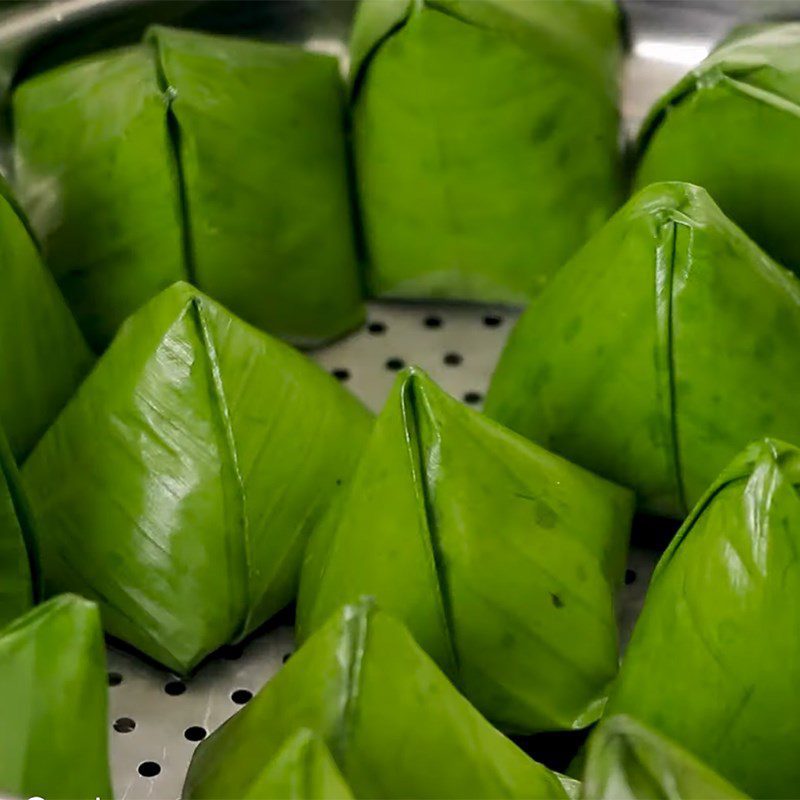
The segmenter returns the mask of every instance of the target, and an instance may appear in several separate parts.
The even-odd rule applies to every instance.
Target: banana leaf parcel
[[[31,608],[40,593],[37,550],[31,515],[22,488],[18,470],[5,437],[0,428],[0,629]]]
[[[43,578],[47,592],[75,591],[99,602],[106,629],[172,669],[185,673],[218,646],[240,639],[293,599],[307,533],[350,473],[371,425],[371,414],[331,376],[294,349],[249,326],[188,284],[175,284],[130,317],[104,356],[27,461],[22,474],[37,518]]]
[[[651,800],[658,797],[667,800],[745,800],[745,796],[685,750],[644,725],[624,715],[618,715],[603,721],[590,740],[581,796],[587,800]]]
[[[347,491],[318,528],[306,552],[298,604],[298,638],[302,641],[342,605],[363,595],[375,597],[382,608],[404,622],[420,644],[480,712],[507,731],[526,732],[584,727],[598,718],[617,668],[618,646],[614,606],[616,588],[622,584],[633,503],[633,494],[590,474],[514,434],[447,395],[423,373],[413,369],[399,376]]]
[[[0,179],[0,383],[4,389],[0,393],[0,422],[16,459],[24,458],[66,402],[91,366],[91,354],[52,277],[46,269],[24,218],[5,183]]]
[[[273,759],[240,797],[244,800],[349,800],[353,797],[323,740],[310,730],[303,728],[289,738]]]
[[[304,345],[330,339],[360,324],[363,313],[351,222],[344,131],[344,92],[335,58],[294,48],[155,27],[141,46],[104,53],[37,76],[19,86],[13,98],[18,182],[53,271],[90,341],[99,349],[107,344],[122,321],[145,301],[177,280],[189,280],[256,326]]]
[[[107,752],[107,697],[104,644],[96,604],[74,596],[62,595],[38,606],[0,631],[0,705],[3,715],[0,731],[0,793],[23,797],[40,797],[55,800],[73,800],[77,798],[108,798],[112,797]]]
[[[800,242],[796,233],[800,224],[800,165],[797,158],[797,142],[800,135],[800,23],[766,25],[743,31],[723,44],[660,99],[647,116],[640,135],[637,185],[642,186],[658,180],[683,180],[705,186],[724,211],[773,257],[796,272],[800,270]]]
[[[762,440],[750,446],[726,468],[683,525],[659,564],[609,702],[609,714],[625,713],[677,742],[749,796],[763,798],[796,798],[800,779],[800,716],[795,712],[800,704],[800,566],[797,556],[800,545],[800,450],[774,440]]]
[[[503,424],[596,473],[635,490],[644,510],[683,518],[723,467],[750,441],[766,435],[800,442],[800,417],[795,410],[800,384],[800,281],[769,258],[722,213],[703,189],[682,183],[664,183],[644,188],[565,266],[521,318],[498,364],[486,401],[486,413]]]
[[[562,0],[558,3],[511,0],[364,0],[357,11],[351,42],[354,159],[363,227],[370,262],[369,285],[378,296],[524,303],[615,210],[622,198],[618,142],[617,79],[620,57],[619,12],[613,0]]]
[[[399,622],[366,601],[341,609],[301,647],[256,698],[196,748],[184,788],[185,800],[239,798],[246,795],[266,764],[273,759],[287,737],[305,727],[322,738],[356,798],[567,798],[558,777],[531,759],[485,721],[458,692]]]

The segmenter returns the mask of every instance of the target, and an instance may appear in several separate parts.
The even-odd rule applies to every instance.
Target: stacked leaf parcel
[[[195,752],[184,789],[185,800],[268,797],[276,766],[303,731],[319,739],[318,753],[324,745],[334,764],[325,761],[329,782],[319,787],[341,791],[345,782],[354,796],[369,798],[567,798],[567,789],[574,793],[574,782],[556,775],[528,757],[509,740],[490,726],[452,685],[399,622],[365,602],[338,610],[292,657],[283,668],[250,703],[201,744]],[[304,796],[336,797],[334,793]]]
[[[376,425],[348,489],[314,533],[306,554],[298,603],[298,639],[303,642],[343,604],[373,596],[381,608],[403,621],[421,646],[481,712],[503,729],[523,733],[584,727],[600,716],[608,686],[616,674],[618,657],[614,599],[624,571],[633,502],[632,493],[596,477],[525,440],[450,397],[418,370],[401,374]]]
[[[793,271],[800,272],[800,162],[797,157],[797,141],[800,134],[800,22],[745,27],[737,31],[701,64],[693,69],[654,105],[642,129],[638,145],[639,159],[636,182],[639,187],[660,180],[684,180],[703,186],[738,225],[772,256]]]
[[[369,264],[369,287],[376,296],[409,299],[445,299],[524,303],[613,212],[623,196],[618,140],[618,76],[621,56],[620,13],[614,0],[562,0],[555,2],[448,0],[394,0],[361,3],[354,22],[350,52],[350,81],[356,178]]]
[[[766,435],[800,443],[800,415],[795,411],[800,385],[800,280],[773,261],[725,216],[702,188],[680,183],[654,184],[635,195],[559,273],[522,316],[499,361],[486,401],[486,413],[512,429],[604,477],[634,489],[645,511],[683,518],[727,462],[750,441]]]
[[[351,217],[344,132],[344,92],[335,58],[294,48],[155,27],[141,45],[96,55],[31,78],[16,90],[13,98],[17,181],[50,266],[87,337],[97,350],[106,346],[123,320],[158,292],[179,280],[189,280],[256,326],[300,344],[313,344],[336,337],[360,324],[363,315]]]
[[[25,463],[23,475],[37,521],[42,576],[47,593],[72,590],[98,602],[106,630],[173,670],[185,673],[219,646],[241,639],[293,599],[306,536],[350,473],[371,425],[371,416],[336,380],[297,351],[250,326],[192,287],[180,282],[156,297],[125,322],[116,339]]]

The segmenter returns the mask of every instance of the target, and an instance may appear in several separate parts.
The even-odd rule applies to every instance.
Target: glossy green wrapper
[[[17,181],[53,272],[93,346],[105,348],[122,321],[160,291],[178,280],[189,280],[256,326],[301,345],[321,343],[360,325],[363,315],[350,208],[344,128],[344,91],[335,58],[293,48],[158,27],[150,30],[141,46],[108,52],[66,65],[24,82],[13,95]]]
[[[104,643],[96,604],[71,595],[62,595],[40,605],[0,631],[0,704],[4,712],[0,728],[0,791],[5,795],[73,800],[77,798],[112,798],[108,761],[107,730],[107,686]]]
[[[621,55],[619,11],[612,0],[562,0],[558,3],[512,0],[362,0],[355,19],[350,48],[354,153],[358,191],[369,262],[368,282],[372,292],[380,297],[525,303],[617,207],[623,196],[618,142],[617,81]]]
[[[658,566],[609,703],[609,714],[624,713],[644,723],[689,751],[746,794],[760,798],[793,798],[800,784],[800,718],[794,712],[800,702],[800,563],[796,557],[800,546],[800,451],[793,446],[767,439],[752,444],[723,471],[679,531]]]
[[[686,180],[706,187],[722,209],[774,258],[795,271],[800,271],[800,244],[797,233],[800,222],[800,165],[797,158],[797,142],[800,135],[800,23],[783,23],[747,28],[730,38],[670,90],[653,106],[640,132],[637,186],[661,180]]]
[[[179,283],[159,295],[126,322],[116,339],[25,464],[23,476],[37,520],[44,581],[47,592],[76,591],[99,602],[106,630],[177,672],[187,672],[215,648],[242,638],[293,599],[307,535],[352,469],[371,426],[371,414],[332,377],[300,353],[243,322],[191,286]]]
[[[583,780],[581,797],[587,800],[652,800],[657,797],[666,800],[745,800],[745,796],[686,751],[646,726],[624,715],[617,715],[604,720],[591,738]]]
[[[635,490],[642,509],[682,519],[721,469],[750,441],[765,435],[800,442],[800,416],[794,411],[800,388],[800,281],[773,261],[724,215],[703,189],[687,184],[665,182],[642,190],[566,265],[520,319],[499,361],[487,396],[486,413],[503,424],[596,473]]]
[[[3,387],[0,397],[0,426],[4,431],[14,457],[23,459],[67,401],[92,364],[91,354],[52,277],[44,266],[38,249],[28,229],[26,221],[4,181],[0,178],[0,321],[0,383]]]
[[[381,608],[403,621],[419,643],[482,714],[507,731],[526,732],[584,727],[594,721],[602,710],[608,685],[616,675],[618,655],[614,600],[624,569],[633,503],[633,494],[590,474],[518,436],[450,397],[418,369],[401,374],[373,431],[350,486],[315,532],[306,551],[298,603],[298,639],[303,641],[339,607],[364,595],[375,597]]]
[[[323,740],[307,728],[303,728],[289,738],[278,753],[240,797],[244,800],[349,800],[353,797]]]
[[[196,748],[184,788],[185,800],[240,798],[246,795],[263,769],[277,754],[287,737],[306,727],[323,740],[356,798],[567,798],[558,776],[532,760],[484,720],[458,692],[399,622],[366,601],[341,609],[303,645],[250,703]]]

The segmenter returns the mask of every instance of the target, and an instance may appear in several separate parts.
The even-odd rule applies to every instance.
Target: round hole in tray
[[[386,324],[380,321],[373,321],[368,324],[367,328],[368,332],[374,335],[380,335],[385,333],[387,327]]]
[[[391,357],[385,362],[385,366],[387,370],[394,371],[399,371],[405,366],[405,362],[401,358],[397,357]]]
[[[161,766],[157,762],[151,761],[144,761],[139,764],[138,771],[141,776],[151,778],[160,774],[161,770]]]
[[[206,737],[207,733],[206,729],[200,726],[191,726],[184,731],[184,736],[188,741],[195,742],[202,741]]]
[[[253,696],[251,691],[244,689],[237,689],[231,694],[231,698],[233,702],[239,705],[243,705],[250,701]]]
[[[346,381],[350,378],[351,374],[349,370],[345,368],[337,368],[332,371],[333,376],[338,380],[342,382]]]
[[[450,366],[456,366],[460,365],[463,361],[463,357],[460,353],[454,352],[447,352],[444,357],[444,363]]]
[[[500,315],[492,314],[488,314],[483,317],[483,324],[487,327],[498,327],[503,323],[503,319]]]
[[[443,321],[441,317],[433,315],[424,318],[423,323],[427,328],[436,329],[442,327]]]
[[[636,571],[632,569],[626,569],[624,580],[626,585],[631,585],[636,581],[637,575]]]
[[[171,696],[178,696],[184,694],[186,691],[186,685],[183,681],[177,680],[168,681],[164,686],[164,691]]]
[[[482,402],[483,398],[482,394],[478,392],[472,391],[467,391],[463,396],[463,400],[468,404],[472,405],[476,405]]]
[[[132,718],[126,717],[119,717],[113,724],[113,729],[119,733],[128,733],[134,730],[136,726],[136,722]]]
[[[123,676],[121,673],[114,671],[108,671],[108,685],[112,687],[117,686],[121,684],[123,680]]]

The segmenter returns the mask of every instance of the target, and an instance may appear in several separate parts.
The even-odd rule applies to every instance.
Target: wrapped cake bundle
[[[762,440],[748,447],[721,474],[681,528],[659,564],[609,702],[608,714],[624,713],[675,741],[748,796],[763,798],[795,798],[800,781],[800,718],[796,712],[800,701],[800,566],[797,556],[800,546],[800,450],[773,440]]]
[[[800,389],[800,280],[773,261],[722,213],[703,189],[683,183],[664,183],[643,189],[566,265],[520,319],[497,366],[486,401],[486,413],[503,424],[596,473],[635,490],[644,510],[683,518],[718,473],[749,441],[766,435],[800,442],[800,415],[795,411]]]
[[[543,450],[454,400],[417,369],[401,374],[375,427],[351,483],[313,535],[304,560],[298,604],[298,638],[303,641],[343,604],[365,595],[375,597],[381,608],[403,621],[414,637],[472,703],[493,722],[508,731],[521,732],[577,728],[591,724],[602,711],[608,686],[616,675],[618,654],[614,596],[622,581],[633,502],[632,494]]]
[[[40,254],[27,226],[27,222],[4,181],[0,177],[0,386],[0,426],[4,431],[14,456],[19,459],[25,456],[69,398],[92,364],[91,354],[52,277],[43,265]]]
[[[177,672],[186,672],[217,647],[240,639],[293,599],[306,536],[353,467],[371,424],[371,415],[336,380],[297,351],[251,327],[189,285],[179,283],[159,295],[128,320],[104,356],[25,463],[23,476],[37,519],[45,591],[75,591],[98,601],[106,629]]]
[[[639,147],[639,165],[635,183],[641,186],[660,180],[684,180],[704,186],[727,214],[773,257],[794,271],[800,271],[800,163],[797,157],[797,142],[800,135],[800,23],[763,24],[741,29],[688,74],[655,104],[641,129]]]
[[[0,794],[22,797],[39,797],[57,800],[73,800],[77,798],[110,798],[112,794],[108,764],[105,654],[98,612],[94,603],[69,595],[62,595],[40,605],[0,631],[0,704],[4,712],[0,729]]]
[[[562,0],[555,2],[507,0],[363,0],[356,15],[350,47],[354,153],[358,193],[369,261],[369,286],[377,296],[524,303],[615,210],[622,196],[618,141],[617,80],[621,52],[619,11],[612,0]]]
[[[336,59],[295,48],[155,27],[140,46],[96,55],[32,78],[18,87],[13,98],[17,180],[51,268],[92,345],[103,348],[121,323],[145,301],[177,280],[189,280],[256,326],[303,345],[328,340],[358,325],[363,317],[351,219],[344,135],[344,94]]]
[[[590,740],[586,765],[583,777],[581,797],[587,800],[651,800],[658,797],[667,800],[745,800],[745,796],[685,750],[649,728],[624,715],[616,715],[603,721]]]
[[[559,777],[529,758],[509,740],[492,728],[450,683],[399,622],[365,602],[338,610],[292,657],[286,665],[245,708],[199,745],[191,764],[184,789],[185,800],[240,798],[254,795],[254,785],[267,764],[277,756],[287,738],[306,728],[322,739],[354,796],[368,798],[567,798]]]

